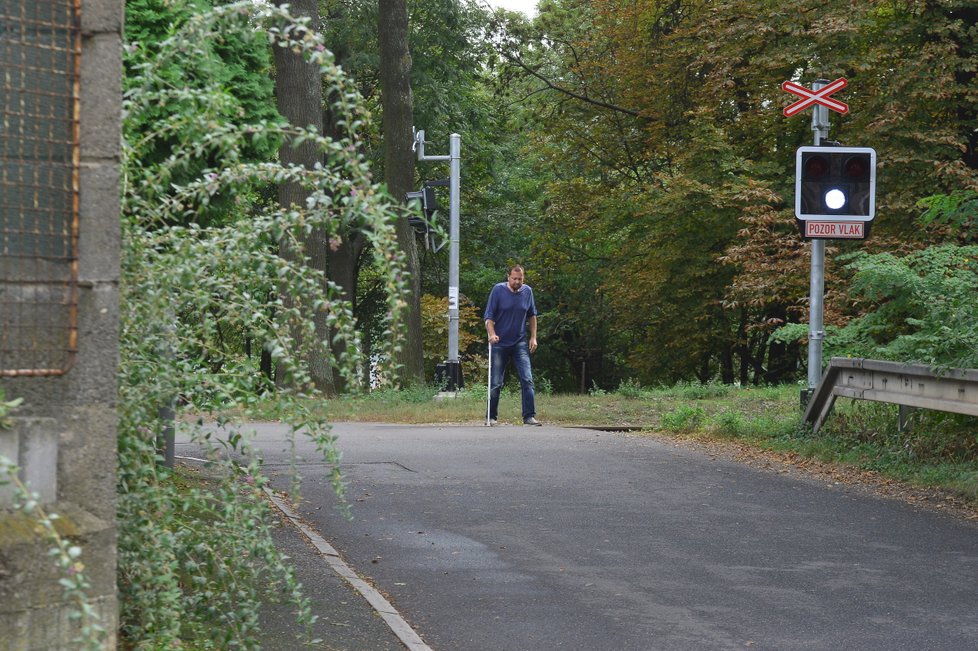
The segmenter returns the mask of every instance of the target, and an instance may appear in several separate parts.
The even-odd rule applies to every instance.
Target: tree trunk
[[[289,49],[276,47],[274,52],[276,71],[276,101],[279,112],[293,125],[301,127],[313,126],[317,132],[322,132],[322,87],[318,66],[310,63],[300,54]],[[335,393],[332,370],[327,353],[322,347],[314,347],[306,359],[314,386],[330,394]],[[307,142],[295,148],[286,142],[279,151],[281,163],[301,165],[311,169],[320,159],[321,155],[316,144]],[[302,244],[311,266],[326,273],[328,263],[326,233],[317,229]],[[317,30],[319,26],[318,0],[274,0],[277,6],[289,3],[293,15],[311,17],[310,27]],[[295,205],[302,210],[310,192],[296,183],[285,183],[279,187],[279,202],[284,207]],[[326,314],[315,315],[316,339],[323,342],[329,342]],[[280,253],[284,258],[293,259],[300,253],[291,249],[288,244],[283,244]],[[289,307],[292,301],[287,292],[283,291],[283,299]],[[284,380],[283,373],[276,373],[276,379],[281,384]],[[298,345],[302,346],[297,332],[293,332]]]
[[[734,362],[732,344],[726,341],[722,341],[722,347],[719,352],[719,361],[721,376],[721,382],[728,385],[733,384],[735,380]]]
[[[749,380],[749,373],[751,365],[750,352],[748,342],[748,335],[746,331],[748,320],[748,316],[745,310],[741,310],[740,321],[737,332],[737,350],[740,361],[740,369],[739,379],[740,385],[744,387],[748,386]]]
[[[380,47],[380,76],[382,97],[385,180],[392,196],[401,201],[413,187],[415,173],[415,154],[412,149],[413,101],[410,81],[411,59],[408,41],[408,16],[406,0],[379,0],[378,30]],[[403,215],[397,222],[397,240],[405,255],[409,274],[410,292],[406,336],[399,361],[401,365],[401,382],[408,384],[424,382],[422,335],[420,304],[421,283],[420,264],[414,231]]]

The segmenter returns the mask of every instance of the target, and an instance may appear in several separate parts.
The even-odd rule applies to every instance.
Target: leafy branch
[[[267,483],[240,424],[266,399],[272,399],[291,440],[304,436],[321,453],[337,495],[344,493],[334,435],[314,404],[322,398],[311,381],[310,359],[323,359],[355,387],[367,358],[346,292],[309,264],[313,246],[329,246],[350,232],[364,238],[368,258],[387,303],[376,328],[384,334],[370,354],[380,356],[382,376],[392,378],[407,289],[403,257],[396,244],[394,202],[373,180],[357,139],[365,117],[359,96],[307,21],[294,20],[286,9],[240,1],[189,17],[172,36],[148,49],[132,43],[126,52],[133,62],[125,96],[125,124],[119,400],[119,578],[123,636],[137,648],[167,648],[194,643],[250,649],[259,647],[258,612],[263,601],[285,596],[299,612],[303,642],[309,642],[313,618],[292,570],[269,538],[270,510],[259,489]],[[291,48],[319,66],[333,113],[343,125],[344,137],[332,138],[278,119],[244,120],[232,93],[212,80],[221,63],[209,44],[229,40]],[[192,414],[217,414],[217,424],[180,424],[193,439],[211,451],[207,475],[189,483],[184,470],[160,467],[156,442],[164,426],[159,410],[176,402]],[[247,147],[254,142],[315,146],[322,162],[310,170],[248,155]],[[308,191],[308,201],[284,209],[267,199],[270,186],[292,183]],[[250,351],[252,341],[268,357],[281,386],[276,386]],[[331,342],[315,337],[315,319],[322,317],[331,328]],[[326,242],[309,236],[325,232]]]

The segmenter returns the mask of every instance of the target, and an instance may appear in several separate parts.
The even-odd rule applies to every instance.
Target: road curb
[[[370,604],[398,638],[410,651],[433,651],[404,619],[383,595],[361,578],[356,573],[340,556],[338,552],[317,532],[311,528],[300,518],[286,501],[276,495],[268,487],[264,487],[264,492],[275,507],[312,543],[336,574],[340,576]]]

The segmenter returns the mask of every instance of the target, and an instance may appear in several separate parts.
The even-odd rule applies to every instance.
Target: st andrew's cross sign
[[[796,101],[784,108],[783,112],[786,117],[791,117],[815,104],[819,104],[843,114],[847,113],[849,109],[847,104],[829,97],[832,94],[846,87],[848,81],[844,78],[839,78],[817,90],[812,90],[791,81],[784,81],[780,87],[785,91],[799,96],[803,99]]]

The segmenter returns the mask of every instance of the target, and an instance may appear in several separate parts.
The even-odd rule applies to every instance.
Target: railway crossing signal
[[[875,215],[876,153],[873,148],[855,147],[808,146],[799,148],[796,154],[795,215],[801,220],[871,221]]]

